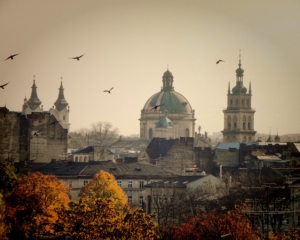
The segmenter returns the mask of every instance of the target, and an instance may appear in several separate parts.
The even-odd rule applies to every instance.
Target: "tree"
[[[7,226],[5,220],[5,208],[6,210],[5,203],[3,197],[3,196],[0,192],[0,239],[7,239],[6,236]]]
[[[113,130],[112,128],[112,124],[107,122],[99,122],[92,124],[92,128],[90,132],[88,134],[88,139],[89,145],[94,145],[107,146],[118,138],[118,129],[114,128]]]
[[[111,174],[102,170],[99,173],[95,174],[92,180],[86,185],[82,188],[80,194],[80,198],[79,200],[85,203],[94,202],[94,200],[98,198],[108,200],[113,204],[116,209],[123,209],[127,202],[127,199],[123,191],[117,184],[115,177]]]
[[[39,236],[53,233],[53,223],[58,219],[58,212],[62,211],[68,207],[69,200],[68,195],[69,190],[65,185],[65,183],[59,180],[53,175],[44,175],[38,172],[36,173],[29,173],[28,175],[18,179],[15,184],[11,193],[10,192],[6,199],[7,209],[6,207],[7,220],[10,226],[10,230],[9,237],[12,239],[33,239]]]
[[[226,236],[226,239],[241,239],[248,240],[259,239],[257,235],[257,231],[252,229],[251,223],[246,214],[242,206],[236,205],[236,209],[225,214],[219,214],[214,211],[200,214],[195,217],[190,218],[187,222],[183,224],[175,230],[173,236],[169,239],[175,239],[182,240],[180,239],[189,240],[205,239],[209,240],[222,239]]]
[[[18,177],[16,173],[16,170],[13,164],[13,163],[8,160],[0,160],[0,189],[2,193],[5,193],[11,191],[14,183],[17,179]]]
[[[73,203],[73,210],[59,213],[59,218],[56,225],[55,239],[68,239],[72,240],[79,239],[123,239],[134,240],[138,239],[143,240],[147,240],[156,239],[157,237],[155,233],[155,225],[152,221],[152,215],[147,215],[140,209],[130,209],[128,205],[126,208],[125,214],[119,214],[114,207],[114,203],[107,199],[96,198],[88,204],[81,201]]]

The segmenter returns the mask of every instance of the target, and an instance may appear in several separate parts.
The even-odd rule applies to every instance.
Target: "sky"
[[[256,111],[254,118],[254,128],[258,133],[287,134],[300,132],[299,118],[300,60],[300,1],[295,0],[171,0],[36,0],[0,0],[0,85],[9,82],[5,89],[0,89],[0,106],[5,106],[11,111],[21,111],[25,96],[29,100],[34,77],[36,83],[38,96],[42,103],[44,111],[52,107],[58,96],[58,89],[62,80],[65,97],[70,107],[70,132],[86,128],[97,122],[109,122],[123,135],[139,134],[139,120],[141,111],[147,100],[161,89],[163,73],[168,69],[174,74],[174,90],[185,96],[195,111],[196,127],[201,126],[202,132],[214,133],[224,130],[224,115],[222,110],[227,107],[227,91],[229,82],[232,89],[235,85],[236,79],[235,71],[238,67],[240,52],[244,77],[244,84],[248,89],[250,81],[252,88],[252,106]],[[20,53],[12,60],[4,61],[9,55]],[[83,55],[80,61],[69,58]],[[110,94],[102,91],[115,87]],[[225,60],[216,66],[218,59]]]

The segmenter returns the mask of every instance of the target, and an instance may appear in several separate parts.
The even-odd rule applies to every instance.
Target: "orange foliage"
[[[218,214],[215,212],[202,213],[191,219],[187,222],[183,224],[178,228],[175,231],[172,239],[182,239],[189,240],[206,239],[210,240],[215,239],[223,239],[222,236],[228,239],[239,239],[248,240],[259,239],[256,234],[258,233],[252,229],[251,223],[247,217],[241,206],[237,205],[234,211],[230,211],[226,214]]]
[[[81,189],[80,196],[80,201],[87,203],[91,201],[93,202],[95,199],[99,198],[109,200],[114,207],[118,209],[123,209],[127,202],[127,199],[123,191],[117,184],[115,177],[111,174],[107,172],[101,170],[97,175],[96,173],[90,183],[86,185]]]
[[[0,239],[7,239],[6,236],[6,231],[5,214],[5,203],[3,199],[3,195],[0,192]]]
[[[7,197],[7,217],[11,227],[10,235],[14,237],[13,239],[17,237],[34,238],[34,237],[53,233],[53,224],[58,218],[58,211],[62,211],[68,207],[69,199],[67,195],[69,191],[66,187],[64,183],[52,175],[44,175],[40,173],[29,173],[28,175],[18,179],[15,184],[13,189]]]
[[[122,216],[114,210],[114,204],[112,201],[98,198],[88,204],[83,202],[73,203],[73,210],[68,212],[61,212],[57,221],[55,237],[57,239],[68,239],[72,240],[81,239],[114,239],[151,240],[157,238],[154,229],[155,225],[152,221],[152,216],[148,215],[137,209],[133,210],[128,207],[126,215]]]

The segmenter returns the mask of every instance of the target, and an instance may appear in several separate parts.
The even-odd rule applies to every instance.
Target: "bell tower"
[[[228,86],[227,101],[227,109],[223,110],[224,116],[224,130],[222,131],[223,135],[223,142],[255,142],[255,136],[256,132],[254,129],[254,115],[255,111],[251,105],[252,92],[251,87],[251,83],[249,83],[249,92],[243,84],[244,71],[241,67],[241,54],[239,54],[239,61],[238,68],[236,71],[236,84],[231,91],[230,86],[230,82]]]

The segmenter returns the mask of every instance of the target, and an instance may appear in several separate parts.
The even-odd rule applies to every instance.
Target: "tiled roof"
[[[115,142],[109,145],[109,148],[135,148],[141,146],[147,146],[149,144],[150,140],[146,139],[120,139]]]
[[[163,187],[163,188],[167,187],[186,188],[187,184],[189,183],[205,177],[209,175],[201,176],[197,175],[199,176],[178,176],[173,178],[169,178],[164,180],[155,182],[145,185],[143,186],[146,187]]]
[[[164,157],[167,153],[173,144],[175,140],[173,139],[157,138],[153,138],[146,150],[146,151],[148,155],[151,159],[155,159],[160,157]]]
[[[122,163],[106,162],[102,162],[98,164],[91,164],[85,168],[81,175],[93,175],[97,173],[101,170],[107,171],[108,172],[112,174],[117,178],[120,176],[125,177],[126,175],[131,177],[132,178],[134,176],[138,178],[141,176],[146,176],[146,175],[150,177],[153,176],[176,176],[176,175],[161,168],[152,164],[141,163],[135,162],[131,163],[127,163],[121,162]]]
[[[85,148],[77,151],[72,154],[83,153],[89,153],[94,152],[94,147],[93,146],[89,146]]]
[[[30,170],[33,172],[40,172],[43,174],[47,174],[60,175],[58,176],[65,175],[77,175],[86,167],[88,163],[86,162],[72,162],[62,163],[56,162],[54,163],[44,164],[43,166]]]
[[[241,143],[237,142],[226,142],[224,143],[218,143],[216,147],[214,148],[216,149],[225,150],[229,150],[231,148],[239,149]],[[258,143],[256,142],[244,142],[241,144],[244,144],[248,146],[253,145],[258,145]]]
[[[132,163],[124,163],[126,162],[117,163],[110,161],[103,161],[99,162],[78,162],[56,163],[52,163],[46,164],[38,168],[32,170],[32,172],[40,172],[43,174],[52,174],[58,176],[74,176],[79,177],[88,176],[92,177],[101,170],[103,170],[112,174],[117,178],[126,178],[126,176],[132,178],[140,178],[141,176],[156,177],[162,177],[177,176],[176,174],[172,173],[152,164],[140,163],[136,162]]]

